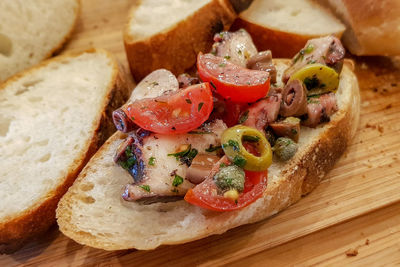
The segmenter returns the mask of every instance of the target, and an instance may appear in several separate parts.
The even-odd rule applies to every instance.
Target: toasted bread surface
[[[0,2],[0,19],[1,23],[0,32],[0,83],[14,74],[36,64],[49,57],[55,52],[59,50],[69,37],[71,35],[78,18],[80,7],[80,0],[59,0],[55,1],[39,0],[24,1],[22,0],[4,0]]]
[[[294,158],[287,163],[273,162],[269,169],[268,185],[263,197],[244,209],[230,212],[214,212],[191,205],[182,200],[170,203],[158,203],[150,205],[141,205],[137,203],[124,201],[121,196],[125,185],[132,182],[131,175],[111,161],[116,149],[125,137],[123,133],[116,133],[103,145],[80,174],[77,180],[60,201],[57,210],[57,221],[62,232],[79,243],[107,250],[116,250],[133,248],[140,249],[152,249],[163,244],[177,244],[191,241],[215,234],[221,234],[232,228],[264,219],[278,212],[297,201],[316,187],[344,151],[348,142],[354,134],[358,124],[360,100],[357,78],[352,71],[352,62],[346,62],[342,72],[337,97],[339,109],[331,118],[329,123],[323,124],[314,129],[302,127],[299,142],[299,149]],[[290,61],[277,59],[278,81]]]
[[[198,52],[203,51],[207,51],[211,48],[214,34],[223,30],[227,30],[236,18],[236,14],[230,4],[227,0],[217,0],[197,1],[197,0],[185,1],[181,0],[172,2],[166,0],[160,1],[156,1],[158,5],[153,5],[153,0],[142,0],[140,4],[132,8],[127,24],[124,30],[124,41],[127,57],[132,74],[137,82],[139,81],[152,71],[160,68],[164,68],[171,71],[176,75],[181,73],[195,64]],[[157,19],[153,18],[157,15]]]
[[[133,87],[132,82],[120,71],[117,63],[111,55],[104,50],[91,50],[80,54],[60,56],[42,63],[26,71],[16,75],[0,86],[0,194],[1,200],[0,205],[0,252],[11,252],[18,248],[27,240],[47,230],[55,222],[55,211],[58,201],[75,179],[80,171],[97,149],[114,131],[111,112],[127,100]]]
[[[274,57],[292,57],[304,46],[308,39],[329,35],[333,35],[340,37],[345,29],[344,25],[327,9],[315,2],[310,0],[292,0],[288,1],[270,0],[255,0],[248,9],[241,13],[238,18],[234,23],[232,27],[233,30],[244,28],[254,37],[254,42],[259,51],[271,50]]]

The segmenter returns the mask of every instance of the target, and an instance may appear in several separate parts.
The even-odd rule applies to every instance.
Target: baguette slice
[[[181,73],[195,64],[197,55],[201,51],[209,51],[213,42],[213,35],[223,30],[227,30],[236,18],[236,14],[228,0],[177,0],[172,2],[168,0],[143,0],[131,10],[128,22],[124,30],[124,37],[125,49],[132,74],[137,82],[154,70],[162,68],[168,69],[176,75]]]
[[[357,1],[351,0],[323,0],[322,2],[331,7],[347,26],[347,28],[343,35],[343,41],[346,47],[355,55],[380,55],[391,56],[400,55],[400,0],[382,0],[378,1],[372,0]]]
[[[317,3],[310,0],[254,0],[248,9],[240,14],[238,18],[231,27],[233,31],[244,27],[254,38],[254,42],[259,51],[271,50],[274,57],[292,57],[304,46],[308,39],[329,35],[334,35],[340,38],[346,27],[328,10],[324,8]]]
[[[49,57],[55,52],[60,49],[72,32],[76,23],[78,17],[80,6],[79,0],[59,0],[55,1],[41,0],[0,0],[0,82],[3,81],[14,74],[38,63],[44,59]]]
[[[79,54],[56,57],[15,76],[0,86],[0,252],[11,252],[19,247],[27,239],[43,232],[55,222],[55,211],[58,201],[75,179],[83,167],[101,144],[113,133],[114,128],[111,117],[111,112],[126,101],[133,86],[122,75],[114,58],[105,50],[92,50]]]
[[[61,231],[78,243],[107,250],[116,250],[133,248],[140,249],[153,249],[163,244],[178,244],[202,238],[214,234],[220,234],[232,228],[264,219],[280,211],[297,201],[316,187],[343,152],[356,130],[359,118],[360,99],[357,79],[352,70],[352,62],[345,62],[337,95],[339,110],[331,117],[331,121],[314,129],[303,127],[300,134],[299,149],[294,158],[286,163],[273,163],[269,169],[268,187],[263,197],[242,210],[230,212],[214,212],[191,205],[182,200],[171,203],[160,203],[149,205],[141,205],[137,203],[123,201],[121,195],[125,185],[132,182],[131,176],[120,167],[113,162],[113,155],[125,135],[117,132],[106,142],[85,167],[74,184],[60,201],[57,210],[57,220]],[[289,60],[276,59],[279,82],[284,68],[288,66]]]

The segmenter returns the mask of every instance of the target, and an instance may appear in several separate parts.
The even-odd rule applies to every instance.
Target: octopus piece
[[[308,40],[304,48],[300,50],[299,54],[296,54],[292,61],[293,64],[287,69],[285,71],[282,77],[282,81],[286,83],[294,73],[308,64],[312,64],[317,63],[323,64],[333,68],[339,73],[340,73],[343,64],[343,60],[345,55],[345,50],[341,43],[339,39],[333,36],[324,37],[313,39]]]
[[[330,122],[330,116],[334,114],[338,109],[336,98],[335,94],[330,93],[328,94],[324,94],[318,97],[314,97],[309,99],[307,106],[307,119],[302,123],[306,126],[314,128],[321,122]]]
[[[266,50],[268,51],[263,51],[251,57],[247,62],[247,68],[256,70],[260,70],[269,72],[270,76],[270,79],[271,83],[276,83],[276,78],[277,72],[275,66],[272,61],[272,54],[270,50]]]
[[[274,122],[277,118],[279,114],[280,107],[282,98],[282,94],[276,93],[278,94],[273,94],[269,96],[265,99],[263,99],[251,105],[247,111],[247,119],[243,122],[243,126],[244,125],[255,128],[261,131],[264,131],[264,128],[270,123]]]
[[[246,67],[248,59],[254,56],[258,53],[257,49],[254,44],[250,35],[244,30],[242,29],[235,32],[222,32],[215,35],[214,38],[215,43],[214,43],[212,48],[211,53],[219,57],[222,57],[234,64],[238,65],[242,67]]]
[[[207,162],[211,162],[216,159],[215,153],[207,153],[205,152],[210,146],[217,147],[221,145],[220,138],[223,132],[227,127],[221,120],[217,120],[192,133],[170,135],[166,135],[150,133],[149,135],[143,137],[140,144],[134,151],[136,158],[140,158],[143,163],[142,176],[138,177],[134,177],[135,172],[129,172],[133,177],[133,183],[126,186],[122,196],[124,200],[131,201],[139,201],[140,203],[147,204],[160,201],[173,201],[182,198],[189,189],[194,187],[196,183],[201,182],[202,178],[201,176],[207,173]],[[191,158],[189,162],[183,157]]]

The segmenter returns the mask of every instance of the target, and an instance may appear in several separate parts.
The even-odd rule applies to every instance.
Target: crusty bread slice
[[[44,59],[50,57],[56,50],[60,49],[63,44],[71,34],[78,17],[80,5],[79,0],[59,0],[55,1],[41,0],[2,0],[0,3],[0,82],[22,70],[38,63]]]
[[[358,1],[350,0],[322,0],[321,2],[326,4],[332,8],[335,12],[346,24],[347,28],[343,35],[343,41],[345,46],[355,55],[380,55],[391,56],[400,55],[400,1],[396,0],[379,0],[381,1],[371,0]]]
[[[234,23],[232,27],[233,30],[244,28],[254,37],[254,42],[259,51],[267,50],[271,50],[274,57],[292,57],[304,46],[308,39],[329,35],[334,35],[340,38],[346,27],[328,10],[324,8],[317,3],[311,0],[254,0],[248,9],[241,13],[238,18]]]
[[[191,205],[183,201],[145,205],[124,201],[121,196],[125,185],[132,182],[132,178],[128,173],[113,162],[113,155],[125,135],[121,133],[114,134],[95,155],[81,173],[74,184],[60,201],[57,211],[57,221],[62,232],[79,243],[107,250],[115,250],[132,248],[143,249],[152,249],[162,244],[178,244],[202,238],[214,234],[220,234],[232,228],[261,220],[278,212],[299,200],[301,196],[308,193],[320,183],[327,171],[331,169],[336,161],[344,151],[349,141],[354,134],[358,124],[360,99],[357,79],[352,70],[352,62],[346,62],[343,69],[337,94],[339,110],[331,117],[331,121],[314,129],[303,127],[300,134],[299,149],[294,158],[286,163],[274,162],[269,169],[269,179],[267,189],[263,197],[242,210],[230,212],[214,212]],[[279,82],[283,71],[290,61],[276,59]]]
[[[137,82],[154,70],[161,68],[167,69],[178,75],[195,64],[198,52],[210,50],[213,42],[213,35],[223,30],[227,30],[234,21],[236,14],[228,0],[178,0],[174,1],[164,0],[143,0],[131,10],[128,22],[124,30],[124,40],[127,57],[132,74]]]
[[[46,230],[55,220],[55,211],[58,201],[77,176],[80,171],[101,144],[113,133],[115,128],[111,118],[111,112],[127,100],[133,87],[131,82],[123,77],[114,58],[105,50],[92,50],[80,54],[60,56],[42,63],[31,69],[16,75],[0,86],[0,252],[10,252],[20,246],[25,240]]]

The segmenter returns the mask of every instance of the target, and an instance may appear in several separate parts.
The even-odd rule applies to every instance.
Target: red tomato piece
[[[182,90],[177,91],[172,94],[163,95],[159,97],[139,100],[134,102],[126,107],[125,112],[128,117],[136,124],[142,128],[156,133],[165,134],[174,134],[185,133],[198,128],[201,124],[207,120],[213,108],[212,92],[209,83],[203,83],[190,86]]]
[[[216,211],[230,211],[240,209],[245,207],[256,201],[258,198],[262,197],[267,185],[268,171],[258,172],[245,171],[246,176],[244,190],[239,196],[238,200],[235,202],[221,195],[217,194],[217,188],[213,180],[213,177],[218,170],[221,162],[228,161],[226,157],[223,157],[216,165],[211,172],[210,176],[203,182],[192,189],[189,189],[184,198],[188,202],[194,205],[204,208]]]
[[[217,57],[211,54],[205,54],[199,53],[197,61],[197,66],[199,75],[202,81],[211,83],[214,85],[217,92],[226,99],[239,103],[249,103],[254,102],[266,96],[270,87],[270,80],[269,73],[265,71],[252,70],[233,64],[221,57]]]

